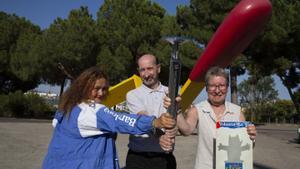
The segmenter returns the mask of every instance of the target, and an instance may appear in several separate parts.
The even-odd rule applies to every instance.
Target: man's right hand
[[[162,149],[167,152],[171,152],[173,149],[175,142],[175,137],[171,138],[167,136],[169,135],[163,134],[165,135],[161,135],[159,139],[159,143]]]

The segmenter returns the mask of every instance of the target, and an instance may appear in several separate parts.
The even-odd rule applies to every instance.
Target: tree
[[[206,0],[191,0],[191,3],[189,7],[185,6],[179,6],[177,10],[177,19],[185,35],[194,37],[199,41],[205,44],[207,44],[217,29],[224,19],[226,15],[230,12],[239,1],[235,0],[226,0],[228,1],[220,0],[216,0],[212,1]],[[231,99],[233,103],[237,103],[237,76],[245,73],[245,58],[239,58],[229,66],[230,72],[230,79]]]
[[[114,1],[105,1],[98,14],[97,20],[99,41],[101,46],[105,46],[105,51],[102,51],[98,56],[97,60],[98,64],[102,65],[109,59],[105,57],[111,57],[112,64],[105,66],[107,70],[112,70],[110,74],[114,83],[118,82],[129,76],[136,72],[136,57],[138,54],[150,52],[157,56],[161,62],[162,70],[160,75],[160,79],[165,85],[168,81],[169,63],[172,47],[165,41],[161,39],[167,36],[185,36],[175,16],[165,15],[165,10],[157,4],[148,0],[137,0],[133,1],[125,0],[118,0]],[[197,48],[195,45],[190,42],[180,46],[179,54],[183,64],[182,71],[182,82],[186,80],[187,76],[196,60],[202,50]],[[125,51],[125,54],[117,55],[117,49],[122,45],[122,51]],[[124,64],[122,67],[117,62]],[[104,56],[105,52],[108,56]]]
[[[95,32],[95,22],[89,12],[87,7],[81,7],[78,9],[72,10],[69,15],[67,19],[57,18],[43,34],[43,36],[40,40],[40,50],[37,54],[44,58],[41,60],[42,78],[45,82],[51,84],[61,84],[61,91],[62,91],[66,78],[71,79],[75,78],[85,69],[91,66],[96,65],[96,58],[100,49]]]
[[[181,74],[181,82],[179,83],[183,84],[188,78],[190,72],[194,65],[194,64],[203,50],[196,45],[199,45],[191,41],[187,41],[179,45],[178,55],[182,63]],[[168,82],[169,72],[170,56],[171,58],[172,47],[167,41],[163,40],[160,40],[156,45],[154,49],[154,52],[156,56],[160,59],[162,70],[160,74],[161,81],[165,84],[169,83]],[[164,21],[162,26],[161,33],[162,38],[164,38],[170,36],[175,36],[189,38],[194,41],[196,39],[185,35],[184,31],[181,28],[175,16],[166,15],[163,19]]]
[[[272,78],[268,76],[266,77],[262,77],[257,75],[255,76],[250,76],[249,79],[244,81],[239,84],[238,89],[240,98],[240,102],[242,106],[246,108],[251,114],[251,121],[255,121],[256,119],[256,115],[259,116],[264,105],[277,99],[278,93],[274,88],[275,84]]]
[[[194,37],[199,41],[206,44],[208,43],[214,33],[222,22],[225,17],[233,8],[239,1],[237,0],[226,0],[228,1],[220,0],[216,0],[212,1],[208,0],[191,0],[189,7],[184,6],[180,6],[177,12],[177,18],[179,23],[184,31],[188,34]]]
[[[273,14],[269,23],[266,27],[265,31],[260,36],[250,47],[247,51],[248,58],[251,62],[252,67],[255,67],[255,71],[263,75],[267,75],[276,74],[281,80],[283,84],[287,89],[292,100],[300,117],[300,102],[297,98],[297,93],[299,93],[300,73],[300,61],[299,57],[300,53],[299,45],[300,41],[300,15],[299,11],[300,7],[300,2],[296,0],[272,0],[273,10]]]
[[[237,80],[237,76],[245,74],[246,70],[246,57],[243,55],[242,55],[237,58],[236,58],[234,62],[231,63],[229,67],[230,73],[230,80],[231,98],[231,102],[237,104],[238,104],[238,92],[237,88],[238,88]]]
[[[105,72],[109,73],[110,81],[116,82],[118,78],[118,80],[123,80],[127,78],[124,74],[120,73],[121,72],[126,72],[128,68],[128,67],[125,66],[128,65],[131,60],[130,58],[131,56],[129,49],[122,45],[121,45],[116,49],[114,57],[111,52],[107,46],[103,46],[102,49],[97,57],[97,65],[99,65]],[[114,69],[114,67],[116,67],[119,69]],[[128,59],[123,59],[126,58]]]
[[[30,81],[35,82],[35,86],[36,85],[40,82],[40,71],[39,66],[38,66],[41,59],[40,57],[34,54],[37,40],[42,35],[38,34],[28,33],[23,33],[23,34],[19,36],[18,41],[17,41],[14,53],[11,54],[10,67],[13,73],[19,78],[24,81]]]
[[[26,18],[21,18],[15,15],[10,15],[0,11],[0,87],[1,85],[0,93],[6,93],[12,92],[18,90],[22,90],[23,92],[36,87],[40,81],[38,77],[40,73],[31,65],[37,65],[36,59],[31,57],[31,50],[34,46],[34,42],[37,37],[40,36],[41,32],[39,27],[34,25],[30,22],[25,19]]]
[[[286,123],[286,120],[294,120],[294,118],[296,113],[295,106],[294,106],[292,101],[288,100],[279,100],[275,102],[273,106],[274,106],[274,112],[272,112],[275,116],[275,120],[276,122],[280,121],[284,123]]]
[[[115,71],[110,72],[112,82],[118,82],[126,77],[131,76],[132,72],[136,72],[136,56],[141,53],[154,51],[152,50],[161,37],[161,33],[160,31],[163,24],[163,18],[165,14],[165,10],[158,5],[158,4],[148,0],[114,0],[116,1],[105,0],[97,14],[97,34],[99,38],[100,46],[105,46],[105,52],[101,52],[97,59],[99,64],[109,59],[107,57],[111,57],[112,63],[106,66],[107,69]],[[122,54],[121,51],[125,51],[125,55]],[[106,57],[104,53],[110,53]],[[118,63],[122,63],[121,67]]]

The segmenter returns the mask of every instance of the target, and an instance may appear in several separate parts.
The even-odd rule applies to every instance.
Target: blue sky
[[[81,6],[88,6],[89,11],[93,15],[94,19],[100,6],[103,4],[104,0],[0,0],[0,10],[5,12],[11,14],[15,13],[17,16],[24,17],[29,20],[34,24],[39,25],[43,29],[47,28],[57,17],[63,18],[67,18],[70,10],[78,8]],[[185,5],[189,4],[190,0],[152,0],[159,4],[166,9],[169,14],[176,14],[176,6],[181,5]],[[276,83],[276,89],[279,93],[279,98],[284,99],[290,99],[286,88],[282,84],[279,78],[275,76],[273,76]],[[51,87],[47,85],[41,85],[37,90],[51,91],[56,93],[60,92],[58,87]],[[198,99],[202,99],[206,97],[205,93],[206,92],[202,91]],[[247,78],[247,76],[242,76],[238,77],[238,82],[239,82]]]
[[[81,6],[87,6],[91,14],[95,17],[99,7],[103,4],[104,0],[0,0],[0,10],[9,13],[14,13],[19,16],[22,16],[28,19],[33,23],[39,25],[43,29],[48,27],[57,17],[65,18],[69,15],[70,10],[78,8]],[[171,14],[176,14],[176,6],[182,4],[188,4],[190,0],[152,0],[158,3],[162,6]]]

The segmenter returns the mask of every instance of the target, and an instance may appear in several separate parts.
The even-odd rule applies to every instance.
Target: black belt
[[[137,152],[130,149],[129,148],[129,153],[142,156],[147,157],[166,157],[172,155],[172,153],[158,152]]]

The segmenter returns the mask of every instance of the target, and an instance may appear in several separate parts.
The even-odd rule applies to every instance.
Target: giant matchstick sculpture
[[[206,48],[202,54],[197,61],[189,76],[189,78],[182,88],[180,92],[182,96],[182,109],[186,109],[198,95],[204,86],[204,76],[207,70],[212,66],[218,66],[224,68],[228,66],[254,39],[263,28],[270,18],[272,10],[272,6],[269,0],[242,0],[235,7],[227,16],[217,30],[208,44]]]

